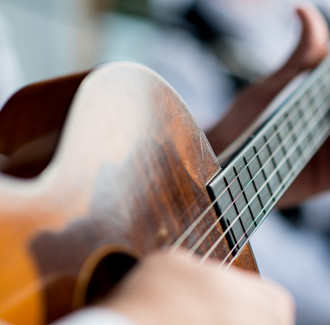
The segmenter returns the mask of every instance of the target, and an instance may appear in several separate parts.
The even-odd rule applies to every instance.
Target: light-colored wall
[[[23,77],[23,83],[30,83],[39,80],[88,68],[94,64],[97,59],[97,55],[99,43],[99,37],[97,19],[90,9],[91,1],[87,0],[0,0],[0,14],[5,22],[10,41],[17,56],[17,58]]]

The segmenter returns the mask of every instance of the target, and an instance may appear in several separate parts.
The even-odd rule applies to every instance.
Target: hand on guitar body
[[[201,266],[197,257],[189,257],[183,252],[170,253],[166,252],[158,252],[147,256],[99,306],[117,311],[127,316],[139,325],[164,324],[211,324],[262,324],[266,325],[277,324],[290,325],[294,324],[294,309],[292,300],[287,292],[276,284],[263,280],[254,275],[233,269],[227,271],[220,269],[215,262],[208,261]],[[325,56],[327,49],[328,32],[324,21],[313,7],[306,6],[298,10],[304,26],[302,37],[297,49],[285,65],[276,73],[258,84],[250,87],[238,97],[227,117],[214,129],[209,132],[209,139],[217,153],[229,144],[289,81],[302,71],[314,67]],[[329,140],[286,194],[282,204],[288,204],[304,198],[312,194],[329,187],[329,174],[327,168],[329,160]],[[315,166],[320,176],[316,178],[310,176],[315,174]],[[233,132],[224,134],[223,131],[228,129]],[[226,128],[221,127],[222,123],[226,124]],[[240,109],[245,105],[245,111]],[[239,120],[241,125],[235,124]]]
[[[257,275],[241,272],[234,269],[229,271],[220,268],[216,262],[208,261],[201,266],[197,257],[188,257],[185,251],[179,251],[175,253],[157,252],[147,257],[117,289],[103,305],[127,315],[141,325],[165,325],[169,324],[173,325],[188,324],[192,325],[209,324],[224,324],[228,325],[251,324],[294,324],[294,304],[290,296],[286,291],[268,280],[261,281]]]
[[[160,251],[151,254],[132,270],[128,277],[120,283],[107,299],[100,303],[98,307],[109,309],[125,316],[124,321],[117,325],[168,325],[180,325],[184,324],[195,325],[223,325],[252,325],[256,324],[271,325],[294,325],[295,311],[294,303],[290,295],[282,288],[273,282],[266,280],[261,281],[257,275],[232,269],[228,271],[219,268],[218,264],[212,261],[207,261],[201,266],[197,257],[187,255],[185,251],[172,252]],[[75,316],[59,320],[55,325],[86,324],[83,313],[78,320]],[[106,324],[96,317],[92,324]],[[109,313],[109,324],[116,325],[118,323],[112,321]],[[0,321],[0,325],[11,325],[4,322]]]

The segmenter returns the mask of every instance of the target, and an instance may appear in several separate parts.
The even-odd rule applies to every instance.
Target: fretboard
[[[209,191],[212,199],[217,201],[215,207],[230,246],[234,255],[239,251],[260,225],[293,181],[326,139],[329,135],[330,125],[329,109],[330,105],[330,63],[328,59],[312,73],[303,83],[272,115],[258,130],[241,149],[237,155],[226,166],[209,185]]]

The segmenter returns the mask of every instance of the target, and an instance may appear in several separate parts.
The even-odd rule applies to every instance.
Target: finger
[[[307,3],[297,8],[297,13],[302,23],[302,32],[299,43],[291,57],[288,61],[287,66],[291,68],[295,68],[298,72],[308,69],[314,68],[318,64],[324,59],[328,52],[329,31],[326,22],[319,11],[311,3]]]
[[[293,325],[295,318],[295,305],[292,297],[288,291],[270,280],[263,280],[255,275],[247,272],[243,272],[232,267],[229,273],[218,272],[219,277],[213,276],[213,281],[215,286],[214,279],[218,279],[219,287],[229,300],[236,301],[236,306],[238,306],[246,319],[238,319],[237,324],[289,324]],[[257,319],[253,314],[254,309],[258,309],[258,314]],[[254,307],[252,311],[250,307]],[[254,320],[254,322],[250,322],[248,321]]]
[[[235,100],[230,111],[222,121],[207,133],[208,138],[216,153],[220,153],[225,148],[247,127],[286,85],[300,73],[304,70],[313,68],[316,65],[327,55],[329,34],[326,22],[322,15],[313,5],[306,4],[296,9],[302,23],[302,32],[297,46],[293,53],[282,67],[270,76],[251,86],[246,88]]]
[[[277,94],[286,84],[304,70],[312,69],[322,61],[326,57],[328,50],[329,33],[327,24],[324,18],[318,10],[311,4],[307,3],[297,8],[297,12],[302,24],[302,32],[298,43],[294,51],[282,68],[268,78],[264,82],[269,90],[269,97],[271,98]]]
[[[277,324],[287,323],[283,320],[290,321],[290,324],[294,324],[296,313],[296,308],[294,300],[292,296],[288,290],[272,281],[267,279],[263,279],[264,289],[267,293],[266,295],[269,299],[269,304],[275,307],[282,312],[278,315],[282,321]]]

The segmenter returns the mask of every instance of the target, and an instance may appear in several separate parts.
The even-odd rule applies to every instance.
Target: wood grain
[[[35,176],[23,180],[14,176],[0,175],[0,261],[4,266],[0,273],[0,317],[16,324],[45,324],[81,306],[84,302],[89,280],[97,264],[109,255],[127,254],[137,259],[157,248],[170,246],[204,210],[211,203],[205,187],[219,171],[220,167],[206,138],[173,90],[162,80],[150,71],[137,65],[116,63],[98,69],[87,75],[64,80],[57,84],[56,106],[53,96],[49,103],[46,97],[48,84],[40,84],[30,90],[38,92],[39,99],[35,101],[33,95],[29,96],[29,89],[24,96],[12,100],[12,107],[6,109],[0,117],[0,126],[6,125],[6,130],[0,132],[0,152],[9,157],[6,166],[11,175]],[[32,158],[27,172],[22,155],[17,158],[17,151],[40,138],[53,147],[45,156],[43,164],[35,165]],[[15,114],[8,118],[13,107],[19,113],[21,105],[35,112],[19,123],[23,134],[10,138],[11,128]],[[216,218],[213,209],[183,244],[189,249]],[[248,246],[234,264],[250,270],[257,270],[251,250]],[[199,249],[198,254],[204,254],[223,231],[218,225]],[[223,242],[215,251],[212,257],[222,259],[229,251],[227,244]],[[118,273],[118,263],[110,264],[108,271]],[[50,107],[49,117],[44,110]],[[62,89],[68,96],[61,97]],[[35,122],[38,127],[27,126]]]

